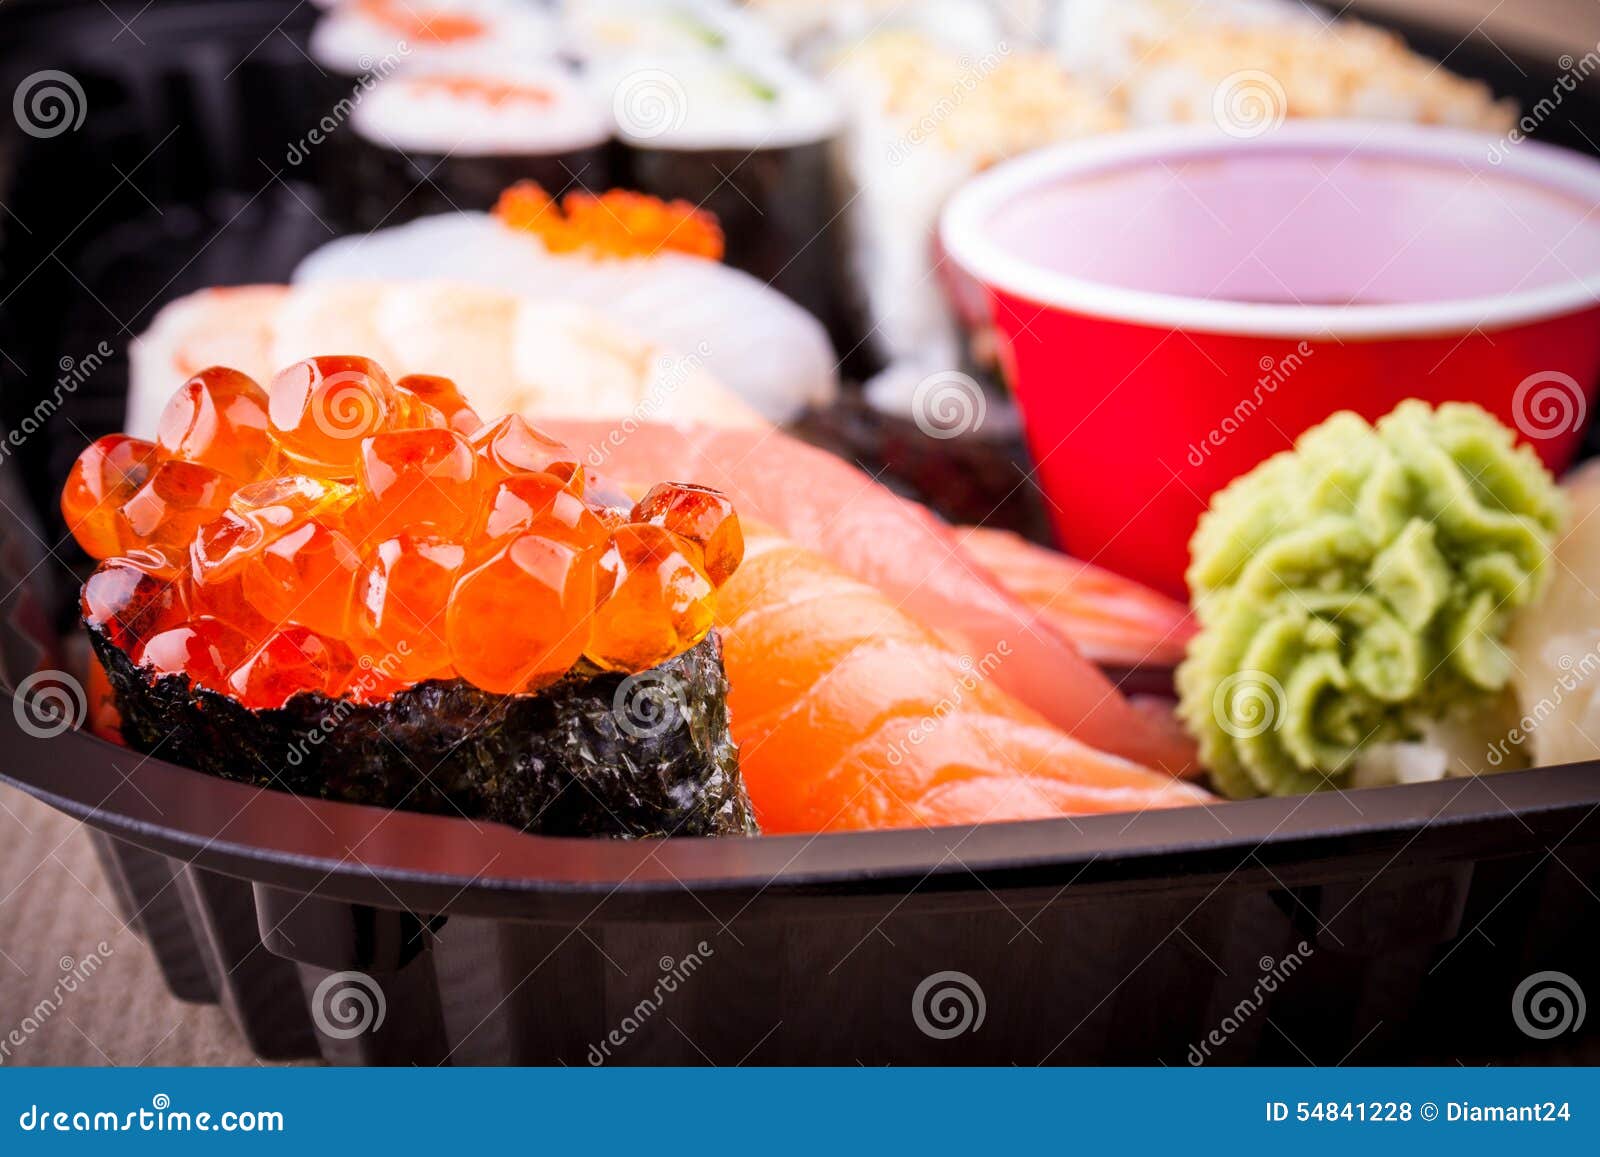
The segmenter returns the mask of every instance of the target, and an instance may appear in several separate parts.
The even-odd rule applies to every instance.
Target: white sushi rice
[[[638,147],[692,151],[777,149],[829,140],[841,130],[841,114],[832,94],[785,59],[773,54],[747,53],[740,57],[648,52],[613,57],[594,62],[588,72],[590,87],[597,101],[610,110],[617,138]]]
[[[363,282],[428,275],[509,291],[540,302],[560,301],[591,307],[628,332],[674,352],[683,367],[702,367],[770,421],[790,421],[809,405],[828,405],[837,393],[836,360],[824,329],[808,312],[750,275],[709,260],[671,252],[643,258],[597,260],[577,254],[551,254],[534,235],[504,226],[489,214],[461,213],[430,217],[365,236],[337,239],[308,257],[294,273],[296,286],[341,281]]]
[[[525,0],[389,0],[376,4],[359,0],[340,0],[314,26],[309,43],[309,56],[324,69],[355,76],[380,68],[386,73],[397,64],[420,64],[437,55],[468,50],[490,51],[515,59],[551,58],[561,47],[560,27],[549,15]],[[436,17],[470,16],[484,26],[481,36],[453,41],[439,41],[414,36],[406,26],[413,23],[427,25]],[[393,13],[394,20],[384,18],[384,12]]]
[[[257,286],[205,290],[167,305],[131,347],[127,432],[152,439],[162,410],[174,391],[192,374],[211,364],[230,365],[266,385],[277,371],[304,357],[355,352],[372,358],[393,375],[432,373],[452,377],[472,405],[488,420],[506,413],[620,422],[653,420],[727,426],[761,426],[764,421],[702,365],[632,334],[596,311],[574,304],[530,300],[472,285],[431,281],[400,281],[389,283],[334,282],[297,287]]]
[[[605,111],[592,98],[589,89],[557,66],[452,53],[378,82],[352,113],[350,126],[371,142],[405,152],[457,156],[548,155],[599,146],[611,137],[611,123]],[[505,86],[509,94],[452,90],[448,85],[457,80],[490,86]],[[510,90],[526,90],[526,99]]]
[[[566,0],[561,9],[568,45],[582,60],[597,61],[640,54],[714,56],[725,53],[772,52],[780,49],[778,38],[761,22],[727,0]]]

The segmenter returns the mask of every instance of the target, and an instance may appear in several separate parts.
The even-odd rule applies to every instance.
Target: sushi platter
[[[1551,970],[1600,993],[1600,466],[1589,463],[1600,376],[1600,99],[1573,94],[1563,116],[1528,127],[1554,66],[1289,0],[877,4],[701,0],[179,0],[129,12],[98,3],[16,4],[0,70],[17,88],[17,132],[0,142],[0,603],[0,777],[85,823],[124,920],[140,930],[178,999],[219,1004],[259,1058],[366,1064],[1442,1063],[1594,1056],[1594,1032],[1552,1042],[1497,1014],[1525,976]],[[388,1012],[348,1032],[326,1002],[354,977]],[[1276,981],[1266,1016],[1237,1014],[1263,973]],[[106,47],[126,19],[144,32],[138,48]]]

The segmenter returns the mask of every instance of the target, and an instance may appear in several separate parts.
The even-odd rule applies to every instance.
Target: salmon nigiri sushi
[[[1069,737],[995,684],[996,659],[962,656],[878,591],[770,531],[746,524],[745,561],[719,593],[718,613],[729,674],[731,723],[757,818],[767,834],[970,824],[1191,805],[1210,801],[1208,793]]]
[[[541,423],[574,446],[587,446],[589,465],[625,482],[665,477],[695,477],[727,494],[746,517],[764,522],[878,591],[926,628],[957,644],[961,652],[994,659],[993,682],[1064,732],[1100,750],[1173,775],[1187,774],[1194,766],[1194,747],[1176,728],[1161,725],[1141,711],[1042,614],[1024,604],[962,553],[957,535],[921,507],[894,494],[848,463],[772,429],[742,430],[638,424],[621,433],[605,423]]]

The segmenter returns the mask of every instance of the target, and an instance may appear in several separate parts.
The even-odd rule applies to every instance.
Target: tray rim
[[[1141,812],[939,828],[828,834],[614,840],[526,835],[504,825],[311,798],[229,781],[127,750],[79,730],[43,739],[23,731],[14,710],[0,710],[0,779],[118,839],[209,869],[267,886],[383,908],[547,917],[613,900],[669,916],[674,894],[704,918],[704,897],[751,901],[762,895],[936,893],[1041,887],[1135,886],[1153,879],[1232,877],[1252,859],[1268,872],[1345,859],[1357,864],[1379,857],[1442,862],[1524,850],[1541,834],[1565,838],[1600,810],[1600,761],[1411,785],[1356,789]]]

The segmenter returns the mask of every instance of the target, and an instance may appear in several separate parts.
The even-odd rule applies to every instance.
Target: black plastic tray
[[[13,703],[0,703],[0,776],[88,823],[126,918],[145,935],[174,994],[222,1004],[260,1057],[379,1063],[1312,1063],[1595,1058],[1595,1016],[1581,1035],[1536,1039],[1519,1030],[1512,995],[1530,974],[1558,970],[1593,996],[1600,988],[1600,767],[1549,769],[1485,779],[1089,819],[827,837],[625,843],[534,838],[494,825],[309,800],[212,779],[71,731],[43,739]],[[312,13],[291,0],[113,5],[127,31],[99,4],[10,2],[0,13],[6,77],[64,67],[84,84],[91,110],[82,131],[44,140],[11,136],[0,150],[0,417],[13,430],[54,382],[60,357],[80,358],[104,339],[118,350],[44,427],[0,461],[0,682],[9,689],[40,668],[78,675],[69,623],[82,563],[52,511],[59,480],[84,441],[121,425],[124,345],[165,301],[206,284],[280,279],[327,234],[309,174],[283,168],[280,153],[315,116],[299,45]],[[1496,76],[1507,90],[1539,88],[1551,67],[1522,61],[1528,76]],[[354,1034],[345,1027],[362,993],[383,1018]]]

